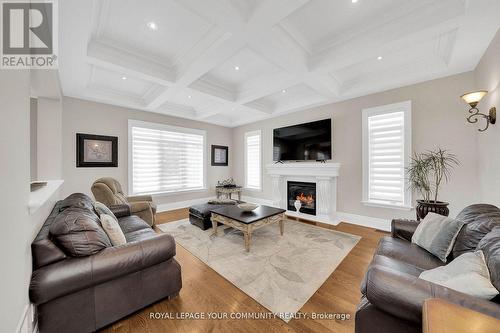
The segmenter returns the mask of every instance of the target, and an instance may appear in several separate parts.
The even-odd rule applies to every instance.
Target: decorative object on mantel
[[[438,201],[438,196],[440,187],[443,180],[448,181],[450,177],[452,169],[459,164],[457,157],[448,151],[440,148],[435,150],[417,154],[416,152],[411,159],[410,164],[406,171],[408,177],[409,185],[412,190],[416,191],[421,195],[423,199],[417,200],[416,212],[417,220],[421,220],[430,212],[446,216],[449,214],[448,203],[446,202]]]
[[[47,182],[45,181],[34,181],[30,183],[30,192],[33,192],[41,188],[46,186],[47,184]]]
[[[214,166],[228,166],[228,146],[212,145],[211,148],[211,165]]]
[[[486,121],[486,125],[483,129],[478,129],[478,131],[483,132],[487,130],[490,124],[496,124],[496,108],[492,106],[489,110],[488,114],[480,113],[477,107],[478,103],[487,95],[488,91],[482,90],[480,91],[471,92],[463,95],[461,97],[464,101],[470,105],[469,113],[472,114],[466,119],[470,123],[478,123],[478,117],[483,117]]]
[[[300,209],[302,205],[301,201],[298,198],[296,201],[295,199],[294,206],[295,208],[297,213],[300,213]]]
[[[76,136],[76,167],[118,167],[118,137],[110,136],[96,135],[77,133]]]

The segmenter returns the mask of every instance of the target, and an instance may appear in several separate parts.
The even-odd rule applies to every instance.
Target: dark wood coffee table
[[[234,228],[243,232],[244,236],[246,252],[249,252],[250,248],[252,232],[259,228],[272,223],[279,222],[280,228],[280,234],[283,235],[284,229],[285,210],[277,208],[262,205],[250,212],[245,212],[237,207],[236,205],[230,205],[228,206],[211,210],[211,218],[214,235],[217,235],[217,225],[220,223]]]

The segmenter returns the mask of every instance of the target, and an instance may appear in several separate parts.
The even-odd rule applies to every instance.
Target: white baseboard
[[[194,199],[190,200],[174,202],[170,203],[161,204],[157,205],[157,212],[162,212],[189,207],[193,205],[205,203],[210,200],[215,199],[215,196],[211,197],[207,197]]]
[[[385,231],[390,231],[391,225],[390,220],[366,216],[359,215],[350,213],[340,212],[336,212],[333,218],[327,219],[324,218],[318,219],[309,216],[310,220],[314,221],[317,220],[320,222],[333,225],[336,225],[342,222],[373,228]],[[272,206],[273,203],[272,200],[252,197],[247,196],[243,196],[241,200],[251,202],[258,204],[268,205]],[[309,219],[308,218],[307,214],[303,216],[298,216],[305,219]],[[288,215],[295,216],[293,212],[290,212]]]
[[[373,217],[358,215],[350,213],[341,212],[337,212],[335,218],[335,225],[341,222],[349,223],[386,231],[391,231],[391,221],[386,219],[377,218]]]

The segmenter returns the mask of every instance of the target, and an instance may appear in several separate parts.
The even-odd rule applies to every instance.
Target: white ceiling
[[[64,95],[187,118],[232,127],[319,105],[330,103],[389,89],[471,70],[475,67],[500,25],[500,0],[358,0],[356,4],[348,0],[65,0],[60,2],[60,77]],[[158,29],[152,30],[147,26],[153,21]]]

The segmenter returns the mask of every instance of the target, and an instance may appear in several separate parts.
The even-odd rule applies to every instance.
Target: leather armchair
[[[96,180],[92,185],[91,190],[96,200],[104,204],[109,207],[117,205],[122,205],[124,204],[129,205],[131,214],[137,215],[151,226],[155,225],[156,219],[156,206],[154,203],[151,195],[125,196],[120,184],[116,179],[109,177],[104,177]]]

